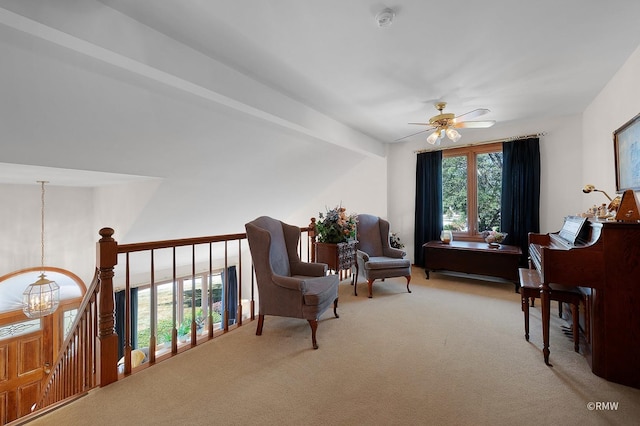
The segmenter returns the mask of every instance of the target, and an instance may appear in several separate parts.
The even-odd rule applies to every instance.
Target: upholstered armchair
[[[290,225],[269,217],[262,216],[245,225],[246,232],[255,270],[259,295],[259,314],[256,335],[262,334],[265,315],[299,318],[308,320],[311,328],[313,348],[317,350],[316,333],[319,318],[332,303],[335,317],[339,317],[337,312],[339,279],[337,275],[327,275],[327,265],[320,263],[309,263],[301,261],[297,250],[300,237],[300,228]]]
[[[407,254],[402,250],[391,247],[389,237],[389,222],[376,216],[365,214],[358,215],[357,232],[358,247],[357,256],[359,274],[363,275],[368,284],[368,298],[372,297],[373,282],[377,279],[385,280],[385,278],[400,277],[405,277],[407,281],[407,291],[411,293],[409,286],[411,275],[411,262],[403,257]],[[354,285],[354,294],[357,295],[357,278]]]

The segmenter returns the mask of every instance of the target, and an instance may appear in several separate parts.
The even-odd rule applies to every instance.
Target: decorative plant
[[[391,233],[390,236],[390,244],[392,248],[400,249],[404,248],[404,244],[401,242],[400,237],[396,234],[398,233]]]
[[[504,239],[505,239],[507,234],[506,233],[502,233],[495,229],[491,230],[486,230],[481,233],[482,236],[484,240],[488,243],[502,243]]]
[[[338,243],[345,242],[352,239],[355,239],[356,233],[357,216],[353,214],[347,215],[345,207],[338,206],[324,213],[319,212],[319,219],[316,224],[316,231],[319,243]]]

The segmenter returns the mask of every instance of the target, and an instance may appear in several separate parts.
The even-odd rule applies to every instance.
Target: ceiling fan
[[[446,106],[446,102],[438,102],[434,106],[440,113],[430,118],[428,123],[407,123],[413,125],[419,125],[428,126],[428,128],[396,140],[397,141],[425,132],[431,130],[435,130],[427,138],[427,142],[431,144],[435,144],[441,140],[445,135],[454,142],[457,142],[461,137],[460,133],[455,129],[462,128],[487,128],[495,125],[495,120],[477,121],[465,121],[489,113],[489,109],[476,109],[460,115],[456,116],[452,113],[443,113]]]

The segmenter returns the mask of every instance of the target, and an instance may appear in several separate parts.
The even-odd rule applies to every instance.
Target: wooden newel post
[[[114,230],[110,228],[103,228],[98,232],[102,237],[97,244],[97,266],[99,270],[100,285],[98,299],[98,349],[100,378],[99,383],[101,387],[117,381],[118,339],[115,329],[114,295],[113,286],[114,267],[117,263],[117,243],[112,237]]]
[[[316,256],[315,252],[316,234],[316,218],[311,217],[309,227],[308,236],[310,240],[311,256],[311,262],[315,264]]]

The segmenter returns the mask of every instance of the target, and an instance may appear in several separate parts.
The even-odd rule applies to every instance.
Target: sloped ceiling
[[[191,138],[186,145],[199,148],[210,142],[202,139],[202,127],[222,128],[194,111],[164,108],[154,97],[160,91],[178,104],[196,95],[205,107],[225,114],[225,125],[234,122],[233,130],[220,130],[219,144],[244,132],[245,123],[266,122],[304,141],[310,155],[322,157],[325,143],[362,155],[385,156],[384,146],[420,129],[406,123],[426,120],[435,113],[434,102],[448,101],[447,111],[460,114],[479,107],[492,110],[486,119],[497,120],[499,126],[520,121],[580,113],[640,44],[637,19],[640,14],[640,2],[614,0],[607,3],[577,0],[535,2],[492,0],[482,2],[406,0],[391,5],[369,0],[302,2],[294,0],[194,1],[166,0],[38,1],[0,0],[0,39],[4,48],[5,65],[1,117],[5,131],[2,162],[118,174],[164,177],[177,157],[190,161],[184,150],[178,151],[168,141]],[[240,145],[225,146],[225,155],[269,149],[249,134]],[[104,151],[104,161],[96,162],[93,155],[104,146],[130,147],[127,158],[117,158]],[[396,17],[389,28],[378,28],[374,16],[385,7],[393,8]],[[59,158],[41,146],[46,143],[60,144],[60,153],[72,148],[74,157]],[[156,145],[170,148],[164,156],[154,155],[152,163],[145,161]],[[25,128],[24,119],[30,115],[39,118],[34,128]],[[114,87],[99,84],[98,76],[108,76]],[[428,134],[419,134],[404,141],[422,141]],[[179,135],[170,134],[176,126],[187,130]],[[70,79],[69,63],[78,75]]]
[[[102,0],[105,4],[298,100],[382,142],[391,142],[415,130],[408,122],[423,121],[436,113],[432,103],[442,100],[448,102],[448,110],[460,114],[475,108],[490,108],[490,118],[504,124],[509,121],[580,113],[640,43],[637,21],[640,2],[617,0],[607,3],[578,0],[511,1],[507,0],[463,1],[406,0],[388,4],[367,0],[306,2],[283,0],[275,2],[246,1],[185,2],[178,0]],[[378,28],[374,16],[385,7],[392,8],[397,15],[389,28]]]

